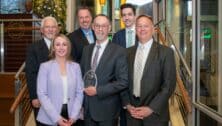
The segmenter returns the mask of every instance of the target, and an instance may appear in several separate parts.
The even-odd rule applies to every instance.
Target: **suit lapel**
[[[40,52],[43,59],[44,60],[48,60],[49,49],[48,48],[45,41],[44,40],[43,38],[42,41],[40,43],[39,49],[40,47],[39,52]]]
[[[120,37],[124,39],[122,41],[123,43],[123,47],[127,48],[126,47],[126,29],[124,29],[122,33],[122,37]]]
[[[82,30],[81,29],[80,27],[78,30],[77,37],[80,37],[80,40],[83,40],[80,42],[84,45],[88,45],[89,43]]]
[[[146,77],[146,80],[148,76],[149,78],[149,74],[156,74],[149,71],[151,68],[150,68],[153,61],[155,61],[156,56],[158,55],[158,51],[157,47],[159,46],[157,44],[154,40],[153,43],[151,47],[150,52],[149,52],[147,60],[145,64],[142,77],[141,82],[141,100],[143,100],[147,95],[147,91],[146,91],[149,87],[150,89],[151,84],[150,86],[149,82],[145,81],[143,81]]]
[[[86,63],[88,63],[87,69],[88,68],[87,70],[90,70],[91,68],[91,63],[93,54],[93,50],[95,45],[95,43],[89,46],[89,50],[87,51],[89,51],[87,56],[89,57],[85,59],[87,59],[90,60]],[[86,70],[86,72],[87,72],[87,71]]]
[[[134,66],[135,58],[136,54],[137,46],[133,46],[133,47],[128,50],[130,50],[128,56],[129,70],[129,74],[130,72],[129,76],[131,85],[128,85],[131,87],[129,87],[133,95],[133,89],[132,91],[133,87],[134,73]]]
[[[103,65],[105,65],[107,61],[110,56],[108,55],[110,55],[112,51],[111,52],[112,48],[110,45],[112,43],[109,41],[101,57],[98,65],[96,71],[96,73],[101,73],[102,69],[103,67],[104,69]]]
[[[153,41],[153,43],[151,47],[150,51],[148,55],[147,61],[146,61],[143,72],[143,77],[141,78],[143,78],[145,73],[149,70],[149,67],[152,61],[154,61],[155,55],[156,55],[158,50],[157,49],[157,45],[155,41]]]

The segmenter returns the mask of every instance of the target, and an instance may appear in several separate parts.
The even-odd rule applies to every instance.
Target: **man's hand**
[[[95,96],[97,93],[96,88],[94,86],[90,86],[86,88],[84,88],[84,92],[89,96]]]
[[[77,121],[74,119],[69,119],[68,122],[69,126],[73,126],[71,125],[73,124]]]
[[[34,99],[30,102],[32,102],[32,106],[35,108],[39,108],[41,105],[39,99]]]
[[[126,106],[127,111],[132,115],[135,111],[135,107],[129,104],[129,105]]]
[[[153,113],[153,110],[147,106],[144,106],[140,107],[136,107],[131,115],[133,117],[137,119],[142,119],[149,116]]]

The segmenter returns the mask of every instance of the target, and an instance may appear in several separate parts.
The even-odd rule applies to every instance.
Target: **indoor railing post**
[[[0,46],[0,56],[1,62],[0,60],[1,63],[0,64],[1,64],[0,71],[0,72],[4,72],[4,24],[2,21],[0,24],[0,41],[1,39]]]

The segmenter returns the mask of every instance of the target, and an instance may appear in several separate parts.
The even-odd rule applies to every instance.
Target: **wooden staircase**
[[[10,110],[11,105],[14,101],[15,91],[14,79],[15,73],[8,73],[4,74],[0,73],[0,87],[1,85],[0,92],[0,122],[0,126],[14,126],[14,114],[10,114],[9,110]]]

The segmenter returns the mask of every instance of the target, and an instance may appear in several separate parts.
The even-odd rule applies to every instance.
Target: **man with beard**
[[[79,63],[81,59],[83,47],[87,45],[95,42],[95,37],[94,33],[91,28],[92,18],[92,14],[90,8],[85,6],[81,6],[83,7],[78,8],[76,15],[77,15],[79,24],[80,27],[76,30],[68,35],[69,38],[72,44],[72,52],[71,54],[74,60]]]
[[[128,80],[128,73],[125,49],[113,43],[108,40],[108,35],[111,29],[111,24],[108,17],[102,14],[100,14],[95,17],[92,27],[95,32],[96,38],[96,43],[88,45],[84,48],[82,57],[81,62],[81,66],[83,75],[87,73],[90,70],[96,74],[97,78],[97,86],[90,86],[86,87],[86,82],[84,91],[85,95],[84,106],[84,116],[85,126],[118,126],[118,120],[121,103],[120,102],[120,95],[119,97],[120,92],[127,88]]]

